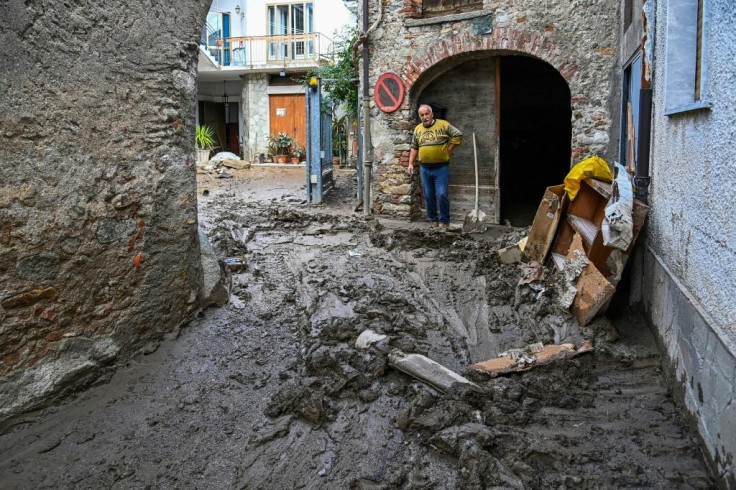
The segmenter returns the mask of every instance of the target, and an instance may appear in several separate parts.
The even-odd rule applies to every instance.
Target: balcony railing
[[[309,33],[307,34],[268,36],[235,37],[223,38],[212,36],[202,40],[201,47],[215,62],[221,66],[254,68],[274,66],[305,66],[317,64],[321,59],[331,59],[334,55],[334,41],[320,33]]]

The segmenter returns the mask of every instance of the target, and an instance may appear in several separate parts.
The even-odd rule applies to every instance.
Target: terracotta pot
[[[298,157],[292,157],[291,159],[291,163],[294,164],[299,164],[300,158]]]
[[[278,163],[282,163],[280,164],[286,163],[288,162],[289,156],[287,155],[277,155],[276,158]]]

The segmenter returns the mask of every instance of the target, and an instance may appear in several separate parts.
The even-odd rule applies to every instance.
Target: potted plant
[[[214,145],[214,129],[206,125],[201,126],[196,124],[196,132],[195,141],[197,148],[197,165],[202,166],[208,164],[210,152]]]
[[[276,144],[275,140],[273,140],[269,135],[268,140],[267,148],[268,156],[268,161],[274,162],[278,153],[279,150]]]
[[[276,156],[278,163],[287,163],[289,156],[289,151],[294,141],[285,133],[281,132],[276,136],[271,135],[267,138],[269,139],[269,145],[274,144],[277,149],[277,153]]]
[[[292,164],[297,164],[301,161],[301,157],[305,154],[305,150],[298,142],[294,141],[292,147]]]

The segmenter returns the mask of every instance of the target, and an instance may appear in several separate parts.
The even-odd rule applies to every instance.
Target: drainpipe
[[[648,190],[650,183],[649,169],[650,149],[651,118],[652,112],[652,88],[642,88],[640,91],[639,114],[639,135],[637,148],[636,171],[634,179],[634,184],[636,191],[636,198],[647,205],[648,202]]]
[[[369,104],[370,100],[369,87],[369,52],[367,39],[364,39],[362,49],[363,85],[362,110],[363,136],[363,214],[366,216],[370,215],[371,211],[370,193],[371,187],[371,176],[373,155],[370,131],[369,112]],[[363,0],[362,7],[362,28],[364,37],[368,35],[368,19],[369,13],[368,0]]]

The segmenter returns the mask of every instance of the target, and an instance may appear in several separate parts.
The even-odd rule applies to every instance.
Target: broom
[[[485,213],[479,209],[479,171],[475,133],[472,134],[475,171],[475,207],[465,218],[463,225],[463,231],[484,231],[485,229],[484,221],[486,217],[486,213]]]

